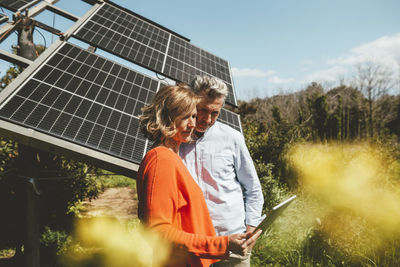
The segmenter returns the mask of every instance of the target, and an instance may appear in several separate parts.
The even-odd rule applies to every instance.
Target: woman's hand
[[[228,236],[228,250],[234,252],[232,253],[238,254],[244,256],[254,245],[257,239],[261,234],[262,230],[258,230],[255,234],[250,233],[250,232],[239,234],[233,234]]]

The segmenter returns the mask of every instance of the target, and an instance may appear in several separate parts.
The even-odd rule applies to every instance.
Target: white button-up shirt
[[[182,143],[180,147],[180,155],[192,176],[196,181],[202,190],[216,231],[217,235],[229,235],[235,233],[243,233],[246,229],[246,225],[257,226],[261,220],[261,214],[264,201],[260,183],[252,160],[245,144],[244,138],[241,133],[226,125],[217,121],[196,141],[189,143]]]

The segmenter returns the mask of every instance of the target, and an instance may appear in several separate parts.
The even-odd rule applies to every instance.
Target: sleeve
[[[202,258],[225,258],[228,254],[228,236],[223,236],[219,237],[215,236],[209,236],[185,232],[177,228],[173,223],[179,215],[178,210],[181,205],[179,198],[179,190],[177,180],[179,174],[176,170],[177,167],[172,164],[171,160],[167,160],[165,165],[164,163],[154,159],[145,169],[143,175],[147,190],[146,195],[146,201],[145,205],[147,208],[146,224],[157,231],[165,238],[171,241],[176,247]]]
[[[252,159],[245,143],[244,137],[240,133],[236,135],[235,146],[235,169],[238,180],[242,187],[244,196],[246,219],[245,224],[252,226],[257,226],[261,222],[262,218],[262,209],[264,202],[264,200],[260,182]]]

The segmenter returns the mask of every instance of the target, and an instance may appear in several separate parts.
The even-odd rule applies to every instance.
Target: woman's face
[[[191,141],[191,136],[196,125],[196,121],[197,111],[195,107],[188,115],[182,118],[177,120],[176,124],[177,132],[173,137],[173,139],[177,142],[181,143],[185,143]]]

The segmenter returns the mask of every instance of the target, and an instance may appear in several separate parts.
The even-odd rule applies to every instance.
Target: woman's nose
[[[196,125],[196,119],[194,118],[190,118],[188,123],[188,127],[190,128],[194,128]]]

